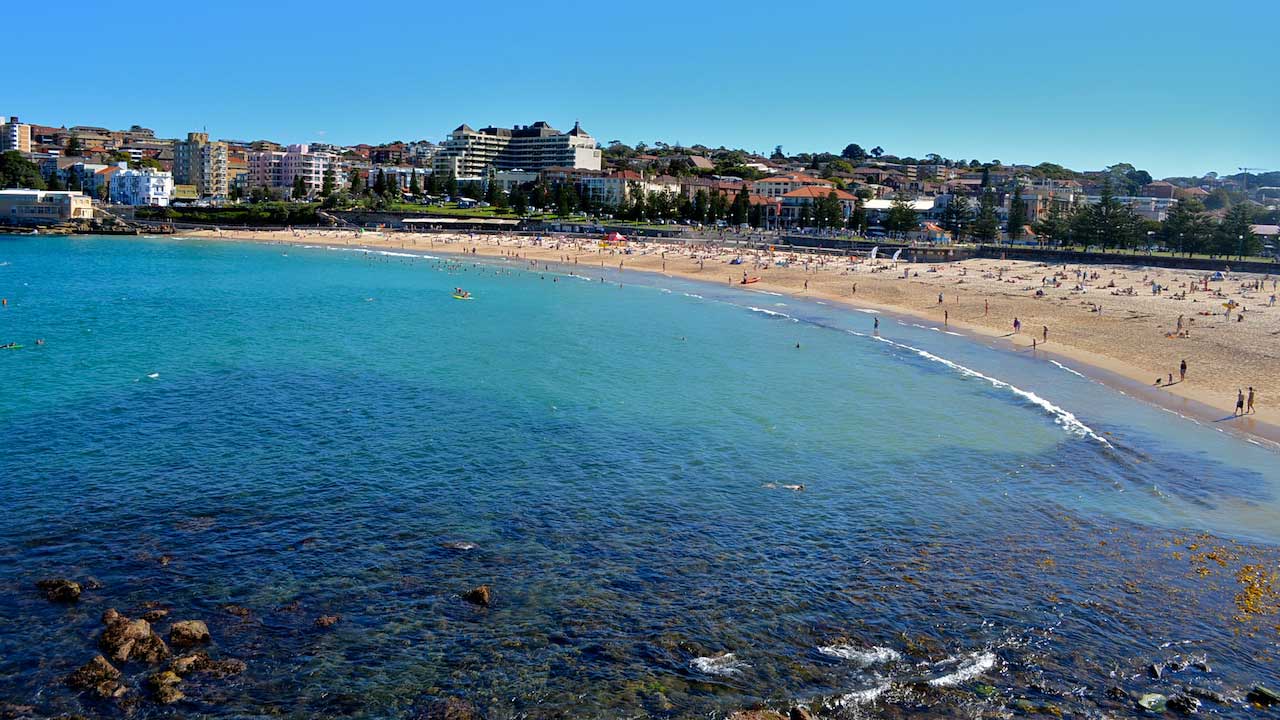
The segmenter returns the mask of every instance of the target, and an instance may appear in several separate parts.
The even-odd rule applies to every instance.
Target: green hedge
[[[180,223],[207,224],[233,226],[241,225],[254,226],[316,225],[322,224],[317,214],[318,204],[273,202],[260,204],[226,207],[189,207],[137,208],[136,218],[146,220],[167,220]]]

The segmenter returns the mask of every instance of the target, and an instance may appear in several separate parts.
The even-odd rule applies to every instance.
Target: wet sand
[[[594,240],[547,235],[538,243],[532,237],[428,233],[356,233],[349,230],[229,231],[188,232],[185,237],[399,249],[506,257],[626,271],[646,271],[708,282],[738,285],[744,274],[761,279],[749,287],[911,316],[973,337],[994,346],[1072,363],[1082,372],[1145,400],[1230,430],[1280,442],[1280,305],[1270,306],[1277,277],[1233,273],[1218,280],[1205,271],[1106,265],[1048,265],[1033,262],[978,259],[946,264],[915,264],[750,250],[677,242],[635,242],[627,248],[603,248]],[[1255,414],[1233,418],[1237,389],[1255,389]],[[1179,364],[1184,359],[1189,367],[1185,381],[1180,379]],[[1020,332],[1013,332],[1014,318],[1021,320]],[[1228,316],[1224,304],[1236,303]]]

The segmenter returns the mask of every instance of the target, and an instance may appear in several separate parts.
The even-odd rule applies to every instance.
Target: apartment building
[[[313,152],[309,144],[295,144],[282,151],[268,150],[248,153],[248,186],[292,190],[297,178],[301,178],[307,192],[307,197],[314,197],[322,190],[326,171],[333,170],[335,187],[340,186],[343,179],[336,155],[328,152]]]
[[[32,153],[32,139],[31,126],[20,122],[18,116],[11,116],[8,121],[0,125],[0,152],[7,151],[16,151],[24,153]]]
[[[443,174],[453,173],[457,177],[483,177],[489,169],[538,171],[551,167],[564,167],[593,170],[600,170],[602,162],[602,154],[595,140],[576,123],[573,129],[566,133],[555,129],[545,122],[540,121],[528,126],[516,126],[510,129],[489,127],[477,131],[464,124],[455,129],[435,153],[432,163],[433,171]]]
[[[110,199],[112,203],[135,206],[168,206],[174,191],[174,182],[171,172],[146,169],[138,170],[125,168],[116,173],[110,183]]]
[[[229,147],[226,142],[211,142],[207,133],[191,133],[187,134],[187,139],[176,143],[174,149],[173,177],[177,185],[195,185],[199,197],[220,200],[227,198],[229,191],[228,156]]]
[[[816,187],[831,188],[835,186],[831,181],[802,174],[788,174],[761,179],[752,183],[750,193],[769,198],[780,198],[793,191],[807,187]]]

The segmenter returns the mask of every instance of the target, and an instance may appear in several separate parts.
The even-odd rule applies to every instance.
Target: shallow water
[[[460,262],[387,253],[174,240],[0,238],[0,341],[26,345],[0,354],[0,504],[9,514],[0,537],[0,701],[36,705],[44,712],[118,713],[61,687],[60,678],[93,656],[100,611],[155,601],[210,624],[216,654],[244,659],[249,669],[236,679],[192,683],[177,710],[143,703],[137,714],[203,713],[209,716],[386,717],[408,714],[435,695],[464,695],[495,717],[707,716],[755,703],[837,699],[883,713],[933,707],[977,713],[1020,697],[1091,713],[1131,713],[1134,703],[1105,696],[1109,687],[1169,693],[1187,683],[1233,691],[1277,681],[1275,603],[1241,607],[1240,567],[1278,568],[1280,468],[1276,451],[1136,402],[1065,368],[883,315],[878,338],[869,315],[781,296],[587,267],[530,271],[521,261]],[[32,585],[51,575],[102,581],[73,608],[46,603]],[[1210,667],[1146,678],[1146,664],[1205,656]],[[494,587],[495,605],[481,610],[459,596],[483,582]],[[325,613],[343,617],[331,630],[311,627]],[[1239,703],[1213,709],[1230,717],[1249,714]],[[450,298],[457,284],[475,294],[471,303]]]

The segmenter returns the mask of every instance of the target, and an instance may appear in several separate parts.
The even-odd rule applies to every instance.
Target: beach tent
[[[627,238],[619,232],[613,231],[606,235],[605,242],[613,244],[621,244],[627,242]]]

